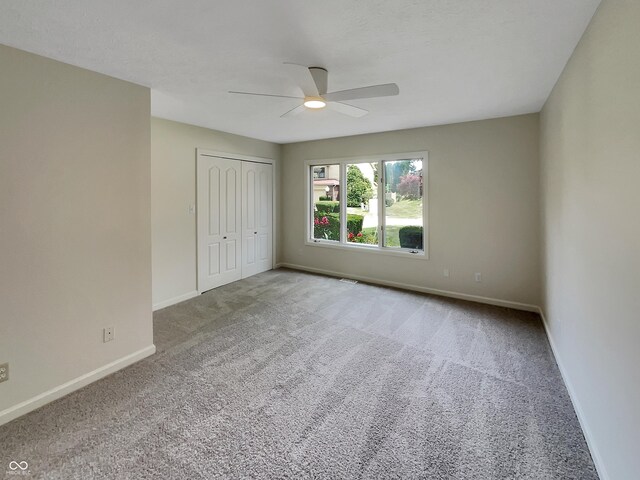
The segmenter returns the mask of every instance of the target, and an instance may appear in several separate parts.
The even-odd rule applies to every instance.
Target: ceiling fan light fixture
[[[325,100],[320,97],[306,97],[304,101],[304,106],[311,109],[320,109],[325,108],[327,104],[326,104]]]

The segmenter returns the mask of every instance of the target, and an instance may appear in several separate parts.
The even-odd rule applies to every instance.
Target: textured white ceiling
[[[3,0],[0,4],[0,43],[152,87],[152,113],[156,116],[281,143],[481,119],[539,111],[601,0],[279,0],[218,0]],[[227,93],[228,89],[292,95],[302,93],[282,63],[286,61],[328,68],[330,91],[391,82],[399,84],[400,96],[349,102],[371,111],[368,116],[353,119],[328,110],[306,112],[299,117],[280,119],[280,115],[296,105],[296,100],[234,96]]]

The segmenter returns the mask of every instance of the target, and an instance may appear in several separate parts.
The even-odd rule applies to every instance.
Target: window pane
[[[414,249],[423,250],[423,167],[421,159],[414,160],[384,161],[385,174],[384,178],[385,204],[385,219],[384,242],[385,247]]]
[[[327,167],[323,166],[319,166],[317,167],[313,167],[313,178],[316,179],[324,179],[326,176],[326,171]]]
[[[319,239],[336,241],[340,241],[340,201],[339,197],[340,183],[340,166],[337,164],[333,165],[319,166],[311,166],[312,196],[312,206],[313,210],[311,230],[313,239]]]
[[[378,245],[378,178],[378,163],[347,164],[347,242]]]

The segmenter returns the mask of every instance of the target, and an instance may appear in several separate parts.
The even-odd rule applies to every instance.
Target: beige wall
[[[636,0],[604,0],[541,113],[542,194],[544,289],[544,307],[552,341],[603,479],[638,479],[640,463],[640,277],[640,3]]]
[[[10,362],[10,381],[0,384],[0,424],[16,413],[13,407],[34,397],[132,354],[144,355],[152,353],[150,195],[150,98],[149,89],[0,45],[0,247],[0,363]],[[103,343],[101,329],[106,326],[115,326],[115,341]],[[20,412],[33,406],[28,403]]]
[[[196,289],[196,214],[189,214],[189,206],[196,204],[196,148],[274,159],[274,175],[279,185],[279,169],[280,145],[162,119],[151,118],[151,175],[153,286],[153,305],[158,307],[194,293]],[[278,188],[276,188],[276,203],[278,200]]]
[[[284,263],[364,277],[533,305],[539,305],[539,207],[538,114],[506,118],[291,144],[283,146],[281,221],[282,259]],[[357,156],[379,153],[394,153],[423,150],[429,151],[429,225],[430,259],[425,261],[361,252],[352,252],[305,245],[305,160]],[[474,272],[482,272],[482,283],[474,281]],[[443,277],[444,268],[450,270],[450,278]]]

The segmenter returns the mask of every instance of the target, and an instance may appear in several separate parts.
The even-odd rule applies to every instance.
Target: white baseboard
[[[110,363],[38,395],[30,399],[8,408],[0,412],[0,426],[10,421],[64,396],[102,378],[108,375],[124,368],[155,353],[156,349],[155,345],[151,345],[147,347]]]
[[[200,294],[195,290],[190,292],[159,302],[153,305],[152,310],[154,311],[185,301],[195,297]]]
[[[276,266],[281,267],[338,277],[348,278],[374,284],[414,291],[441,296],[471,301],[481,303],[527,311],[539,313],[539,306],[499,299],[436,289],[411,284],[382,280],[382,279],[350,274],[288,263],[281,263]]]
[[[566,369],[564,368],[562,360],[553,338],[545,315],[543,310],[540,306],[537,311],[540,314],[551,349],[568,392],[575,412],[582,430],[598,474],[601,480],[608,480],[611,478],[607,473],[601,456],[594,441],[594,437],[591,432],[579,400],[576,395]]]

